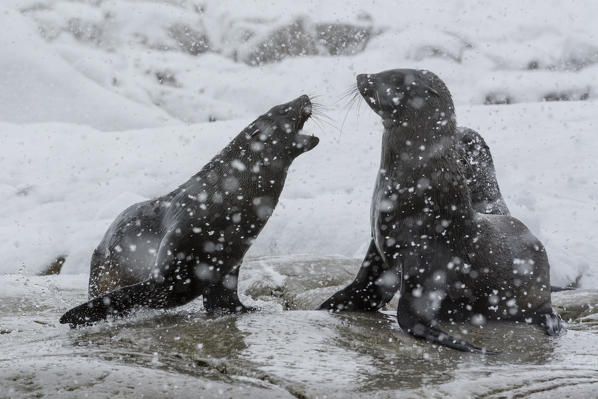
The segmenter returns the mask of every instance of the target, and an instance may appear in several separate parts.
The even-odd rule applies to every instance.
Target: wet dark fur
[[[544,247],[520,221],[510,216],[502,198],[492,169],[479,166],[492,163],[489,151],[480,136],[464,129],[457,130],[453,103],[450,93],[443,82],[431,72],[415,70],[391,70],[376,74],[357,76],[358,89],[368,104],[383,120],[384,130],[381,163],[371,206],[372,241],[357,277],[349,286],[338,292],[321,305],[320,309],[375,311],[388,302],[399,289],[401,293],[397,314],[399,326],[414,337],[463,351],[478,352],[483,351],[461,339],[450,336],[439,328],[438,321],[470,321],[477,324],[490,320],[506,320],[521,321],[541,325],[549,335],[557,334],[562,328],[560,317],[551,308],[549,265]]]
[[[311,114],[311,100],[306,96],[302,96],[290,102],[276,106],[249,125],[191,179],[172,192],[156,199],[133,205],[117,217],[92,255],[89,285],[89,302],[69,310],[59,321],[73,325],[86,324],[104,319],[110,315],[124,315],[135,307],[166,308],[182,305],[202,295],[207,312],[230,311],[234,312],[248,310],[237,297],[237,283],[239,268],[245,254],[269,218],[281,194],[289,166],[297,156],[316,147],[319,138],[298,133]]]

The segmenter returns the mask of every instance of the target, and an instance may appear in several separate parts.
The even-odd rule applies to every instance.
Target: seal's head
[[[443,81],[435,74],[426,70],[404,69],[395,69],[373,74],[361,74],[357,76],[357,88],[369,106],[383,119],[386,128],[395,126],[410,127],[421,130],[434,131],[448,124],[454,125],[455,121],[453,100],[450,93]]]
[[[303,95],[289,102],[275,106],[251,124],[245,131],[249,139],[251,152],[266,160],[274,161],[279,160],[286,164],[299,155],[312,149],[319,143],[319,139],[313,135],[304,134],[303,127],[312,114],[312,103],[307,95]]]

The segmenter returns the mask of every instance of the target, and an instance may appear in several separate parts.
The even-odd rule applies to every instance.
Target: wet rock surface
[[[199,300],[185,307],[168,311],[141,311],[127,319],[105,322],[91,327],[72,330],[56,321],[66,309],[86,299],[87,275],[36,276],[0,275],[0,384],[3,388],[0,397],[108,397],[112,398],[139,397],[363,397],[477,397],[492,398],[515,397],[591,397],[598,386],[596,305],[598,301],[598,290],[567,291],[554,294],[554,304],[569,323],[569,331],[557,339],[546,336],[538,328],[510,323],[493,323],[482,328],[469,325],[446,326],[454,333],[464,335],[473,343],[502,352],[495,356],[470,355],[415,341],[401,332],[397,325],[393,309],[373,314],[348,313],[336,314],[312,310],[331,293],[351,280],[360,263],[358,259],[304,256],[263,258],[248,261],[242,268],[240,279],[241,298],[247,304],[260,307],[258,312],[217,317],[206,315]]]

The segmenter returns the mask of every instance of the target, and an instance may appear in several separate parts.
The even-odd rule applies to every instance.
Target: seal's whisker
[[[318,103],[312,103],[312,117],[320,118],[319,119],[319,120],[327,122],[331,127],[332,125],[335,129],[339,129],[333,124],[333,120],[328,114],[327,116],[326,111],[330,111],[331,109],[330,107],[324,106]]]
[[[312,118],[312,120],[317,128],[319,132],[323,132],[325,130],[318,119],[314,118]]]
[[[335,130],[339,130],[338,126],[337,126],[330,121],[323,119],[321,119],[322,114],[317,116],[313,117],[315,123],[316,122],[319,124],[324,124],[329,126]],[[320,127],[321,129],[321,126]]]
[[[362,105],[363,101],[358,101],[357,108],[357,119],[359,119],[360,113],[361,103]]]
[[[321,111],[328,111],[332,109],[330,106],[324,105],[320,103],[316,102],[312,102],[312,110]]]
[[[345,107],[351,108],[355,103],[357,101],[358,101],[361,96],[359,92],[360,91],[357,91],[353,92],[351,97],[347,100]]]
[[[360,95],[359,91],[355,92],[353,96],[348,102],[346,106],[347,110],[343,119],[343,121],[341,125],[340,131],[341,135],[344,128],[345,123],[349,114],[349,113],[355,104],[357,102],[361,103],[361,101],[359,101],[359,93]]]
[[[352,87],[342,94],[340,98],[336,101],[336,105],[337,104],[340,102],[341,102],[347,98],[352,96],[359,92],[357,87],[358,86],[354,85]]]
[[[341,95],[340,100],[355,93],[358,89],[356,84],[351,84],[351,85],[341,92]]]
[[[320,117],[318,118],[324,119],[330,122],[333,122],[333,119],[322,110],[321,109],[317,109],[316,111],[315,109],[315,116]]]

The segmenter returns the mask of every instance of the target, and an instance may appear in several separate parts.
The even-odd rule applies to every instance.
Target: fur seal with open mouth
[[[374,74],[362,74],[357,77],[358,90],[371,108],[382,118],[384,127],[381,163],[371,206],[372,241],[355,281],[320,305],[320,309],[373,311],[388,303],[399,288],[401,293],[397,313],[398,322],[402,329],[417,338],[463,351],[485,352],[463,340],[450,336],[439,327],[438,321],[470,321],[476,325],[489,320],[513,320],[541,325],[550,336],[562,330],[561,320],[551,307],[549,264],[544,246],[518,219],[510,217],[499,192],[477,192],[467,176],[477,172],[463,165],[463,133],[457,132],[453,101],[449,91],[442,80],[427,70],[397,69]]]
[[[92,323],[113,316],[124,315],[135,307],[168,308],[182,305],[200,296],[208,312],[236,312],[248,310],[238,299],[237,286],[239,268],[245,254],[270,217],[282,191],[289,167],[297,156],[314,148],[320,140],[315,136],[302,134],[302,127],[312,114],[312,104],[308,96],[304,95],[294,100],[274,107],[250,124],[192,178],[175,190],[159,198],[133,205],[120,214],[112,224],[92,256],[89,285],[89,301],[66,312],[59,321],[73,326]]]

